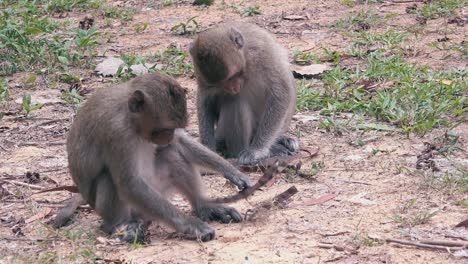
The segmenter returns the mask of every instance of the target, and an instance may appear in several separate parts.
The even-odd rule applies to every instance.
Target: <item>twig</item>
[[[462,250],[466,248],[464,247],[451,247],[436,245],[424,244],[422,243],[409,241],[396,239],[386,239],[386,242],[389,243],[394,243],[406,245],[415,246],[415,247],[431,249],[442,250],[448,251],[450,253],[453,251]]]
[[[2,180],[4,182],[13,184],[23,186],[28,187],[32,189],[41,190],[45,189],[45,187],[34,185],[26,183],[13,180],[4,180],[6,179]]]
[[[456,241],[451,241],[433,240],[420,240],[419,242],[423,244],[437,245],[451,247],[464,247],[468,248],[468,242]]]
[[[59,241],[64,239],[56,237],[54,238],[37,238],[19,237],[0,237],[0,240],[17,241],[26,241],[30,242],[34,241],[38,242],[47,241]]]

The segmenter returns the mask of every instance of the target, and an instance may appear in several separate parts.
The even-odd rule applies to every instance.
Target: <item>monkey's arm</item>
[[[180,144],[178,145],[182,148],[181,151],[190,155],[190,157],[194,160],[196,164],[212,169],[219,172],[223,173],[224,177],[231,181],[234,184],[241,190],[252,186],[249,177],[242,173],[231,164],[223,158],[217,154],[195,140],[191,137],[182,129],[176,129],[175,135]]]
[[[291,96],[286,92],[283,86],[289,87],[291,85],[285,80],[279,80],[275,82],[272,82],[271,92],[267,100],[267,108],[260,120],[255,133],[253,136],[249,149],[242,151],[239,156],[239,164],[252,164],[256,162],[260,159],[266,158],[269,155],[271,146],[280,135],[284,122],[285,122],[288,109],[291,102]]]
[[[211,150],[216,151],[215,131],[214,126],[215,128],[215,119],[216,119],[215,115],[214,98],[203,94],[203,91],[199,91],[197,98],[198,111],[197,112],[199,124],[199,132],[202,144],[206,146]]]

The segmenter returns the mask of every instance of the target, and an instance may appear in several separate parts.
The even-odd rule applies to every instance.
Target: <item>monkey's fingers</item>
[[[256,184],[251,187],[247,188],[232,196],[221,198],[214,199],[213,202],[218,203],[230,203],[235,202],[239,200],[244,199],[251,195],[254,192],[263,186],[275,176],[278,171],[278,168],[280,164],[279,160],[276,160],[264,173],[262,177],[258,180]]]

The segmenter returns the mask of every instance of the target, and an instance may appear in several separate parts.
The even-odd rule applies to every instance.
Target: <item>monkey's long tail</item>
[[[65,225],[68,221],[73,215],[79,206],[82,205],[86,204],[86,202],[81,195],[82,194],[77,194],[73,196],[67,202],[64,207],[61,208],[57,214],[54,220],[53,225],[55,228],[59,228]]]
[[[235,202],[239,200],[247,198],[249,196],[258,189],[266,184],[267,182],[271,180],[278,171],[279,161],[277,160],[266,170],[261,178],[252,186],[243,190],[236,194],[232,196],[220,198],[218,198],[211,200],[211,202],[218,203],[230,203]]]

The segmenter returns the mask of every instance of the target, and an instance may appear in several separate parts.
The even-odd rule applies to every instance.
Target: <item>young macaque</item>
[[[238,158],[239,163],[249,165],[268,157],[289,155],[298,150],[299,146],[297,139],[285,135],[295,110],[296,98],[296,90],[293,76],[290,70],[286,51],[271,34],[255,25],[246,23],[236,22],[221,25],[200,33],[189,49],[194,63],[198,86],[197,104],[200,136],[202,143],[211,149],[223,154],[227,158]]]
[[[74,182],[78,188],[80,195],[74,196],[64,210],[64,214],[58,214],[55,225],[59,226],[64,224],[64,220],[76,207],[84,202],[89,203],[103,219],[102,229],[108,233],[113,233],[125,226],[127,233],[120,238],[127,241],[142,240],[142,228],[148,221],[159,219],[173,227],[186,238],[207,241],[214,238],[216,231],[203,221],[216,220],[224,223],[239,222],[243,219],[238,211],[233,208],[212,202],[204,195],[198,168],[203,167],[220,172],[242,190],[251,186],[249,178],[234,167],[228,162],[189,136],[183,129],[187,124],[187,115],[185,91],[173,78],[160,72],[143,75],[116,87],[101,89],[91,96],[77,114],[68,136],[67,145],[69,168]],[[187,216],[169,202],[168,197],[173,190],[181,192],[190,202],[196,217]]]

